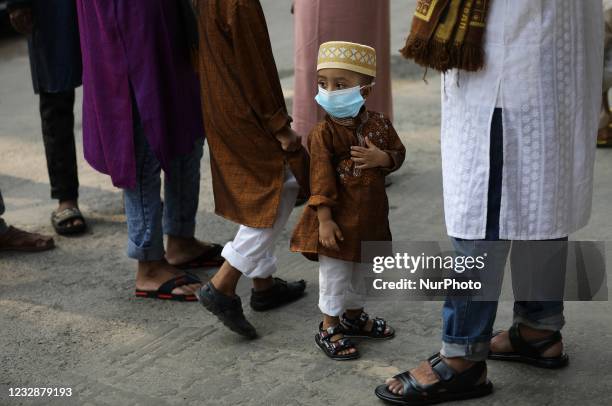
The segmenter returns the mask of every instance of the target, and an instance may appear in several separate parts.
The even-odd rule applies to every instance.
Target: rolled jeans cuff
[[[196,224],[195,220],[191,221],[184,222],[163,218],[163,226],[164,234],[171,236],[190,238],[188,237],[194,237],[195,234]]]
[[[225,246],[221,254],[229,263],[233,267],[240,271],[245,276],[250,279],[259,278],[264,279],[269,277],[275,273],[277,269],[276,264],[276,258],[273,256],[267,256],[260,258],[250,258],[241,254],[232,247],[232,242],[228,242]]]
[[[490,349],[490,337],[484,338],[482,340],[465,342],[463,343],[453,342],[446,337],[443,337],[443,341],[441,351],[441,355],[447,358],[462,358],[476,362],[486,360]]]
[[[564,327],[565,323],[565,318],[563,314],[552,315],[544,318],[541,318],[537,320],[533,320],[523,315],[517,314],[515,313],[513,320],[514,324],[518,323],[537,330],[560,331]]]
[[[152,246],[146,247],[140,247],[132,241],[128,240],[127,256],[131,258],[140,261],[158,261],[162,260],[165,256],[165,252],[163,244],[163,240],[160,239],[159,241],[155,241]]]

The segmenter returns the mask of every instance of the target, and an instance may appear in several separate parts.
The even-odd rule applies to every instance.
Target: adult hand
[[[16,31],[22,34],[27,35],[32,32],[34,23],[33,22],[32,9],[28,7],[18,8],[11,11],[9,15],[11,24]]]
[[[365,140],[367,147],[355,146],[351,147],[351,158],[356,164],[356,168],[358,169],[379,168],[377,167],[386,168],[391,167],[392,161],[389,155],[380,149],[366,137]]]
[[[301,144],[300,142],[300,138],[297,133],[290,128],[291,127],[287,127],[275,134],[276,139],[280,142],[282,149],[287,152],[292,152],[296,151],[300,148]]]
[[[332,220],[326,220],[328,221],[319,222],[319,242],[326,248],[335,250],[339,252],[339,247],[337,241],[343,241],[344,239],[343,235],[340,229],[336,223]]]

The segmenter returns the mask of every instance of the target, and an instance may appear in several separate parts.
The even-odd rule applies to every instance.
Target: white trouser
[[[367,274],[368,267],[363,264],[345,261],[320,255],[319,256],[319,308],[323,314],[336,317],[341,316],[346,309],[354,310],[363,308],[365,300],[365,278]]]
[[[235,268],[248,278],[266,278],[275,273],[277,260],[274,254],[275,245],[277,240],[284,228],[295,205],[299,191],[299,184],[291,171],[287,168],[285,174],[285,180],[282,188],[281,197],[275,222],[272,228],[253,228],[241,225],[233,241],[226,243],[221,255]]]

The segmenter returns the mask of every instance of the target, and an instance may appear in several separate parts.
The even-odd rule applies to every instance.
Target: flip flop
[[[179,264],[173,266],[181,270],[202,268],[209,267],[216,267],[220,266],[224,263],[225,259],[220,255],[223,249],[222,245],[214,243],[207,243],[208,248],[202,254],[195,258],[189,261]]]
[[[173,294],[172,292],[175,288],[191,284],[202,284],[201,280],[189,274],[184,274],[171,279],[162,284],[156,291],[147,291],[136,289],[135,294],[136,297],[145,298],[150,298],[162,300],[167,300],[191,302],[199,301],[196,295]]]
[[[81,234],[86,231],[87,227],[85,220],[79,208],[73,207],[75,208],[68,208],[58,212],[56,211],[52,212],[51,219],[51,223],[57,234],[62,235],[72,235]],[[81,225],[67,225],[74,220],[81,220]]]

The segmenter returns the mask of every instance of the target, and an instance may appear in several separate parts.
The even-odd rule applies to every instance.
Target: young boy
[[[374,49],[363,45],[344,42],[329,42],[321,45],[318,58],[318,73],[319,93],[315,99],[328,114],[309,135],[308,142],[311,157],[310,174],[312,195],[292,238],[291,249],[313,259],[318,257],[320,290],[319,307],[323,314],[323,320],[315,339],[322,351],[332,359],[341,360],[358,358],[359,354],[353,343],[346,337],[362,337],[384,339],[393,337],[395,331],[381,318],[370,319],[363,309],[364,278],[369,267],[362,263],[361,241],[391,241],[388,219],[388,203],[385,191],[385,176],[400,167],[405,157],[405,149],[389,120],[381,114],[368,111],[364,106],[366,98],[370,95],[376,74],[376,54]]]
[[[301,297],[305,289],[305,281],[289,283],[272,276],[276,270],[275,243],[285,225],[298,197],[301,185],[308,187],[308,158],[299,138],[290,128],[291,119],[288,115],[271,47],[265,18],[258,0],[210,0],[198,2],[200,34],[199,64],[205,125],[210,151],[216,213],[241,225],[235,239],[224,247],[222,255],[226,260],[217,274],[199,292],[200,302],[230,329],[249,338],[257,337],[255,329],[244,317],[240,299],[235,293],[239,278],[243,275],[253,280],[251,307],[257,311],[272,309]]]

